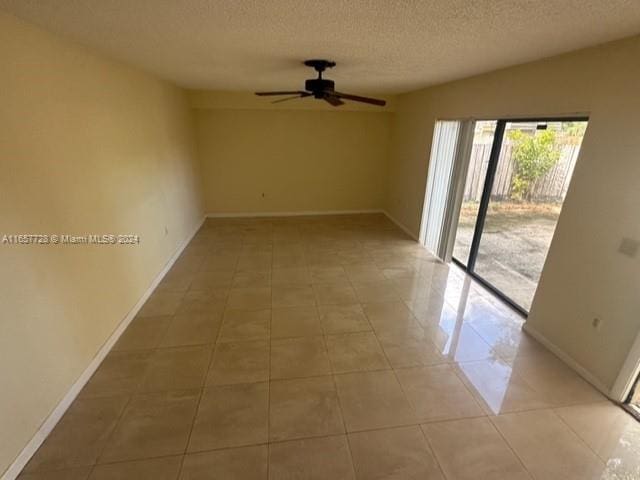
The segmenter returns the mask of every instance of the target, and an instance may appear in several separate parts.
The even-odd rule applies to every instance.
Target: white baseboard
[[[383,210],[383,212],[387,218],[391,221],[398,227],[413,239],[418,242],[419,242],[419,238],[409,229],[403,224],[395,218],[389,213],[385,210]]]
[[[382,213],[399,228],[413,239],[419,241],[418,237],[405,226],[386,211],[382,209],[365,209],[361,210],[340,210],[318,211],[289,211],[267,212],[249,212],[227,213],[216,213],[214,212],[206,214],[206,218],[236,218],[279,217],[302,216],[342,215],[365,214]]]
[[[338,210],[316,211],[288,211],[266,212],[254,212],[220,213],[214,212],[206,214],[206,218],[240,218],[263,217],[278,217],[301,216],[341,215],[360,214],[385,213],[380,209],[363,209],[361,210]]]
[[[609,388],[575,360],[561,349],[555,344],[529,324],[525,322],[522,329],[547,348],[585,380],[607,397],[615,401],[611,396],[611,390]]]
[[[69,407],[100,365],[106,356],[152,293],[203,224],[204,218],[176,250],[139,300],[121,321],[113,332],[98,351],[90,363],[80,376],[42,424],[36,433],[19,454],[2,476],[0,480],[15,480],[25,466],[60,420]]]

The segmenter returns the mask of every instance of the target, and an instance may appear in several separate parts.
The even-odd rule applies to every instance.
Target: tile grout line
[[[521,457],[517,452],[514,446],[510,443],[506,437],[502,432],[497,426],[494,420],[491,416],[488,416],[487,419],[494,430],[500,437],[521,465],[524,470],[529,476],[532,480],[535,479],[534,475],[527,467],[524,461]]]
[[[269,478],[271,467],[271,397],[272,381],[271,366],[272,356],[272,344],[273,312],[273,258],[272,256],[271,265],[271,270],[270,274],[271,278],[270,299],[269,333],[268,344],[268,373],[267,377],[268,382],[267,415],[267,433],[266,437],[267,445],[266,478]]]
[[[100,461],[103,456],[105,451],[109,445],[118,428],[121,424],[122,420],[134,397],[139,394],[140,385],[144,380],[147,374],[148,364],[145,368],[145,372],[142,376],[140,382],[133,392],[127,394],[127,400],[120,413],[112,429],[109,433],[102,448],[99,453],[90,469],[89,474],[87,478],[90,478],[93,474],[93,472],[97,466],[101,464]],[[161,338],[165,336],[168,329],[169,325],[171,321],[169,321],[166,326]],[[182,293],[180,300],[181,303],[186,295],[186,291]],[[107,356],[113,352],[114,348],[117,344],[117,342],[108,353]],[[155,347],[150,355],[152,357],[157,349],[157,347]],[[157,292],[157,285],[155,290],[151,293],[150,297]],[[185,247],[185,250],[189,245],[188,243]],[[97,373],[97,369],[92,377]],[[82,390],[80,391],[78,397],[82,392]],[[171,317],[173,320],[173,315]],[[84,388],[86,388],[86,384]]]
[[[336,377],[331,359],[327,351],[332,372],[331,376],[334,387],[336,397],[342,420],[345,440],[347,445],[347,449],[351,465],[351,470],[355,479],[357,475],[351,443],[344,413],[344,410],[338,389]],[[353,287],[348,276],[345,271],[345,275],[353,290]],[[345,266],[341,265],[343,272]],[[357,299],[357,295],[354,288],[354,292]],[[362,309],[360,302],[357,303]],[[325,338],[325,346],[326,344],[326,336]]]
[[[449,364],[450,368],[454,375],[460,382],[465,390],[470,396],[479,409],[484,413],[483,417],[488,417],[490,413],[486,410],[491,408],[487,405],[485,406],[471,389],[470,385],[468,383],[468,379],[462,378],[459,369],[458,365],[465,362],[456,362],[452,364]],[[467,363],[476,363],[474,362],[466,362]],[[484,404],[486,402],[483,400]]]
[[[579,439],[579,440],[589,451],[593,453],[598,460],[602,462],[605,467],[607,463],[607,460],[603,459],[586,441],[557,411],[560,408],[572,408],[570,407],[558,407],[550,409],[555,416],[559,419],[561,423],[565,425],[572,434]]]
[[[194,413],[193,417],[191,421],[191,427],[188,434],[184,449],[181,456],[178,474],[176,478],[180,478],[183,469],[192,435],[195,424],[196,419],[198,415],[200,406],[204,392],[204,388],[199,389],[199,394]]]
[[[431,442],[426,434],[421,423],[418,427],[434,459],[439,471],[441,472],[444,479],[447,480],[455,480],[453,479],[449,479],[449,477],[444,470],[443,466],[441,464],[442,460],[438,458],[438,456]]]
[[[449,478],[445,473],[431,445],[426,436],[420,423],[416,424],[416,425],[425,440],[427,448],[429,449],[434,459],[439,471],[440,471],[445,479]],[[420,420],[416,410],[413,404],[409,399],[403,386],[399,379],[395,368],[392,369],[394,376],[407,403],[413,412],[415,416],[416,421],[420,422]],[[387,359],[387,362],[391,365],[386,352],[381,346],[382,350],[384,354]],[[377,335],[374,329],[374,333],[379,342]]]
[[[328,338],[331,334],[327,333],[323,327],[320,316],[318,300],[313,288],[314,284],[309,277],[310,282],[303,285],[310,287],[314,295],[314,306],[322,333],[319,335],[322,339],[324,351],[328,358],[331,372],[327,375],[319,375],[296,377],[288,377],[280,380],[291,380],[295,378],[313,378],[331,376],[342,419],[344,433],[339,435],[320,435],[301,438],[288,439],[279,441],[271,441],[270,436],[271,388],[272,381],[277,380],[271,378],[272,330],[273,313],[273,291],[272,284],[269,285],[270,295],[270,309],[269,325],[268,384],[267,421],[267,440],[266,444],[268,453],[267,466],[268,474],[269,472],[270,456],[270,445],[309,438],[320,438],[336,436],[342,436],[346,437],[350,458],[351,458],[352,470],[355,470],[349,437],[350,433],[384,430],[416,425],[420,429],[429,447],[433,450],[427,437],[423,429],[413,406],[409,401],[405,391],[398,377],[398,371],[404,368],[416,368],[414,367],[402,367],[394,368],[389,360],[387,353],[382,346],[377,332],[373,327],[370,320],[365,313],[364,316],[374,335],[377,344],[386,359],[389,368],[370,370],[356,370],[338,373],[336,372],[332,361],[328,351]],[[336,380],[338,376],[359,373],[366,373],[380,371],[388,371],[391,370],[399,386],[405,400],[416,415],[415,419],[417,423],[412,423],[408,425],[396,425],[392,427],[359,430],[352,432],[347,431],[346,422],[344,415],[343,409],[338,392]],[[224,323],[224,315],[229,309],[228,304],[230,292],[234,287],[233,283],[236,276],[241,270],[238,270],[240,259],[246,251],[242,250],[236,256],[235,265],[229,286],[225,288],[227,292],[216,337],[212,343],[208,343],[195,345],[177,345],[164,347],[158,346],[151,349],[144,349],[124,350],[121,352],[135,352],[146,351],[155,352],[161,349],[177,349],[209,345],[209,359],[206,370],[204,374],[199,396],[184,452],[183,452],[178,473],[180,476],[185,460],[198,413],[204,392],[207,387],[206,383],[210,372],[213,367],[214,356],[218,345],[226,343],[219,339]],[[93,475],[93,471],[97,466],[118,463],[124,463],[152,458],[163,458],[176,456],[181,454],[173,454],[154,457],[147,457],[139,459],[130,459],[113,462],[98,463],[109,443],[109,442],[122,422],[122,419],[135,395],[159,393],[169,391],[176,391],[173,389],[145,392],[140,392],[136,389],[133,393],[128,394],[127,400],[113,428],[109,433],[104,445],[94,464],[90,466],[89,475]],[[524,411],[530,411],[551,410],[567,427],[576,436],[594,453],[599,460],[603,461],[584,440],[581,436],[577,434],[565,420],[555,411],[558,407],[550,407],[546,408],[536,408]],[[491,424],[521,463],[527,473],[533,475],[526,468],[526,467],[511,445],[502,434],[497,427],[490,414],[471,418],[488,418]],[[461,362],[443,363],[447,365],[451,365],[455,375],[463,384],[466,391],[470,394],[470,386],[460,378],[460,374],[455,367],[460,364],[469,363],[478,363],[487,360],[471,360],[467,362]],[[271,239],[271,273],[274,269],[273,247],[275,243],[273,223],[270,223]],[[356,296],[356,303],[362,310],[362,302],[358,296],[351,278],[345,273],[348,283],[353,290]],[[168,323],[160,341],[160,346],[162,343],[162,339],[166,336],[168,331],[178,312],[175,312]],[[409,310],[414,318],[416,317],[414,311],[404,298],[398,294],[402,302]],[[376,269],[382,271],[379,265],[375,263],[375,258],[368,250],[366,253],[369,259],[373,261]],[[194,279],[190,279],[189,286],[182,294],[182,302],[194,283]],[[304,269],[310,274],[310,268],[307,259],[306,249],[303,253],[305,261]],[[234,446],[204,450],[201,451],[216,451],[239,448]],[[421,422],[426,424],[431,423],[437,423],[460,420],[461,419],[444,419],[430,422]],[[484,343],[488,343],[482,335],[471,325],[473,329]],[[346,335],[363,332],[343,332],[333,335]],[[263,383],[261,382],[239,382],[227,385],[233,385],[251,383]],[[360,249],[366,249],[361,241],[356,240]],[[206,257],[212,256],[211,247],[209,247]],[[242,247],[250,247],[254,244],[247,244],[243,242]],[[471,393],[474,402],[478,403],[478,399]],[[196,272],[203,271],[203,263]],[[285,338],[301,338],[299,335]],[[432,365],[423,366],[416,367],[419,368],[427,368]],[[441,466],[436,458],[436,462],[442,472]],[[340,268],[345,269],[345,265],[340,263]],[[251,445],[265,445],[263,442]],[[250,340],[239,340],[240,343]],[[346,265],[360,265],[357,263]],[[516,411],[515,413],[522,413],[523,411]],[[199,451],[189,452],[192,453],[198,453]],[[210,287],[211,290],[218,287]],[[435,451],[432,451],[435,459]],[[117,396],[115,395],[103,395],[106,396]],[[387,278],[392,284],[393,281]],[[179,389],[182,390],[192,390],[190,389]],[[142,377],[146,377],[146,372]],[[422,322],[418,323],[422,326]]]
[[[189,449],[189,447],[202,401],[206,387],[208,376],[214,360],[214,356],[218,337],[222,328],[223,319],[221,319],[216,336],[216,338],[210,349],[207,368],[203,376],[198,398],[191,423],[191,425],[187,439],[181,458],[177,476],[178,480],[182,475],[184,465]],[[225,310],[228,299],[228,293],[224,303],[223,312]]]
[[[413,414],[415,415],[415,419],[418,423],[416,425],[425,440],[427,447],[431,453],[438,469],[446,480],[448,477],[445,473],[436,455],[434,450],[431,445],[426,436],[421,425],[419,417],[412,402],[410,401],[402,384],[399,379],[395,368],[392,367],[393,374],[405,400],[411,409]],[[391,362],[390,362],[387,354],[383,347],[380,345],[382,351],[391,367]],[[379,344],[380,344],[377,334],[374,329],[374,334]]]
[[[127,410],[136,393],[128,395],[127,400],[120,413],[112,429],[109,433],[102,448],[99,453],[91,467],[88,478],[90,478],[93,473],[94,469],[99,465],[105,451],[109,445],[110,442],[121,423]]]

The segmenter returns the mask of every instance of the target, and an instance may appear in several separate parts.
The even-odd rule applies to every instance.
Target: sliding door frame
[[[505,131],[507,123],[521,123],[570,122],[576,122],[581,121],[588,122],[589,118],[585,116],[577,117],[542,117],[520,118],[503,118],[496,120],[496,128],[493,140],[477,217],[472,241],[466,265],[452,255],[451,260],[468,274],[499,298],[510,306],[524,317],[528,317],[528,312],[504,293],[474,271],[479,249],[497,169],[503,144]],[[451,237],[455,238],[456,231],[452,231]]]
[[[483,190],[480,201],[477,218],[467,264],[467,269],[472,272],[475,270],[475,265],[486,218],[487,211],[490,201],[491,193],[493,186],[504,135],[506,122],[505,120],[498,120],[496,126],[485,179]]]
[[[465,119],[460,121],[461,125],[453,168],[450,190],[447,200],[445,214],[443,222],[443,233],[440,247],[439,256],[443,261],[447,262],[451,261],[455,242],[455,234],[457,230],[457,226],[464,193],[464,184],[471,157],[471,151],[473,140],[473,135],[475,124],[474,120]]]
[[[453,250],[460,206],[462,201],[462,193],[459,183],[461,176],[463,183],[470,158],[470,152],[473,136],[475,121],[470,119],[443,120],[437,119],[435,125],[431,148],[431,153],[420,228],[419,242],[440,259],[446,262],[450,261]],[[438,151],[440,138],[439,129],[441,123],[457,123],[457,129],[449,157],[450,161],[450,169],[438,172]],[[438,175],[446,173],[446,179],[440,178],[439,182],[446,181],[446,187],[441,190],[441,197],[439,203],[434,204],[434,190]],[[428,232],[437,226],[437,230],[430,231],[438,238],[429,237]],[[433,215],[436,219],[435,223],[431,221]]]

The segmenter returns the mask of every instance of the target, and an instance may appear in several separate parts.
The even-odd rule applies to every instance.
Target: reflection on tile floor
[[[347,216],[208,220],[139,313],[86,387],[21,475],[22,479],[324,479],[533,479],[628,480],[640,478],[640,424],[604,398],[548,351],[521,331],[522,319],[456,268],[439,263],[380,214]]]

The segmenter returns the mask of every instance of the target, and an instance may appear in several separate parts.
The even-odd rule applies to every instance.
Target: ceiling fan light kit
[[[323,78],[322,74],[326,69],[336,67],[336,62],[327,60],[315,59],[303,61],[306,66],[314,68],[318,74],[317,78],[305,80],[305,90],[293,91],[282,91],[254,92],[259,96],[274,96],[287,95],[287,97],[273,101],[272,103],[279,103],[291,100],[312,96],[316,99],[324,100],[332,106],[337,107],[346,103],[342,100],[349,100],[379,106],[385,106],[387,101],[339,92],[335,90],[335,81]]]

